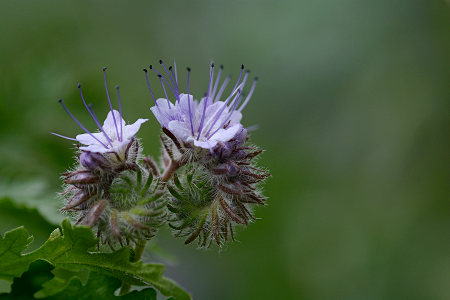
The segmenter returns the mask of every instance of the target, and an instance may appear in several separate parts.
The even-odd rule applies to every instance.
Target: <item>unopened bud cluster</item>
[[[185,243],[189,244],[198,238],[198,245],[202,247],[208,247],[214,239],[218,246],[230,239],[234,240],[234,225],[241,225],[247,226],[250,222],[256,220],[252,212],[255,205],[264,205],[266,200],[258,188],[258,183],[270,176],[268,172],[255,166],[254,158],[261,154],[262,150],[254,146],[244,146],[247,139],[246,131],[242,130],[235,138],[225,143],[219,143],[213,148],[209,150],[200,150],[196,155],[192,155],[193,149],[187,145],[183,145],[177,140],[162,138],[165,151],[166,161],[174,160],[175,147],[178,153],[175,157],[179,157],[179,161],[186,163],[169,183],[168,188],[170,196],[167,206],[172,215],[169,221],[169,225],[174,231],[176,236],[185,237]],[[169,132],[168,137],[172,136]]]
[[[159,183],[154,173],[138,160],[140,149],[138,139],[133,138],[126,147],[123,156],[115,152],[109,153],[98,153],[81,150],[79,154],[79,162],[75,170],[63,174],[63,180],[66,186],[62,194],[66,198],[66,203],[62,210],[69,213],[77,218],[77,224],[83,224],[95,228],[102,243],[106,243],[112,247],[117,243],[136,243],[140,240],[151,238],[164,221],[165,214],[163,194],[159,189]]]

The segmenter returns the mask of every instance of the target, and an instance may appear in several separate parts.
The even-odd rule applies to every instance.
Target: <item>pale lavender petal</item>
[[[169,109],[169,107],[166,99],[162,98],[161,98],[157,100],[157,106],[155,106],[151,107],[151,110],[155,116],[162,127],[167,127],[169,122],[173,120],[180,120],[180,121],[184,119],[181,112],[180,113],[179,105],[174,105],[172,104]]]
[[[156,118],[158,122],[159,122],[161,126],[166,127],[168,122],[167,123],[167,119],[163,113],[159,110],[157,106],[154,106],[150,108],[150,109]]]
[[[186,123],[180,121],[174,120],[170,122],[169,123],[167,128],[177,137],[183,141],[188,141],[188,138],[191,134],[190,127],[186,126]]]
[[[171,109],[173,106],[173,104],[170,105],[170,109],[169,106],[167,99],[163,98],[160,98],[156,100],[157,104],[157,105],[161,110],[165,111]]]
[[[218,127],[222,125],[226,119],[228,115],[228,108],[227,108],[225,103],[221,101],[218,101],[208,107],[205,119],[205,126],[206,130],[205,134],[209,134],[215,132],[218,128]],[[213,125],[213,128],[211,128],[211,125]]]
[[[219,141],[226,142],[230,140],[234,137],[235,137],[238,132],[242,129],[242,125],[238,123],[238,124],[233,125],[230,127],[226,129],[220,129],[209,139],[211,140],[215,140]]]
[[[83,146],[79,147],[80,150],[92,152],[101,153],[105,153],[111,151],[111,149],[107,149],[101,145],[97,143],[98,144],[92,144],[88,146]]]
[[[206,149],[210,149],[216,146],[217,142],[216,140],[212,140],[202,141],[201,140],[197,141],[198,140],[194,139],[194,145],[198,147],[200,147]]]
[[[242,118],[242,113],[239,111],[234,111],[231,116],[230,118],[230,122],[231,126],[233,124],[240,123],[240,122]]]
[[[189,121],[190,123],[189,114],[189,102],[190,102],[191,110],[192,111],[194,111],[194,107],[196,107],[196,105],[192,102],[194,102],[194,98],[193,95],[189,95],[189,99],[190,101],[188,101],[188,94],[180,94],[180,101],[176,105],[179,110],[179,113],[183,115],[185,117],[185,121]]]
[[[83,134],[80,134],[76,136],[77,141],[85,145],[99,145],[104,149],[106,148],[97,141],[99,140],[104,143],[107,144],[106,138],[104,137],[103,133],[99,132],[96,133],[92,133],[93,136],[87,133]],[[94,139],[97,138],[98,140]]]
[[[116,124],[115,126],[116,123],[119,129],[120,127],[120,121],[122,124],[122,126],[125,126],[125,122],[121,117],[119,112],[115,110],[113,110],[113,112],[110,111],[107,116],[107,117],[104,122],[103,127],[104,130],[111,140],[118,140],[116,129]],[[116,122],[115,124],[114,122],[113,113],[114,111],[114,115]]]
[[[136,134],[139,130],[142,124],[148,121],[148,119],[138,119],[135,123],[128,125],[124,126],[123,130],[124,136],[124,140],[128,140],[135,136]]]

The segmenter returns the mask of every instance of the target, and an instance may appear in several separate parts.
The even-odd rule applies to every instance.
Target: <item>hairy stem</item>
[[[178,161],[172,160],[168,167],[164,172],[161,177],[161,181],[165,183],[171,178],[176,171],[176,170],[182,166]],[[136,262],[140,260],[145,249],[146,243],[148,242],[145,240],[140,240],[136,245],[134,250],[135,254],[135,255],[131,261]],[[127,294],[130,290],[131,289],[131,285],[125,282],[122,282],[122,284],[120,288],[119,295],[123,295]]]
[[[135,255],[131,261],[132,262],[136,262],[140,260],[145,249],[146,243],[148,241],[144,240],[140,240],[136,245],[134,251],[135,251]]]
[[[145,240],[140,240],[136,245],[134,249],[135,254],[131,262],[136,262],[140,260],[145,249],[145,248],[147,241]],[[131,285],[125,282],[122,282],[122,284],[120,288],[119,295],[123,295],[127,294],[130,290],[131,289]]]
[[[162,183],[163,182],[167,182],[170,179],[177,169],[181,167],[183,165],[178,162],[179,161],[172,160],[168,167],[164,172],[161,178]]]

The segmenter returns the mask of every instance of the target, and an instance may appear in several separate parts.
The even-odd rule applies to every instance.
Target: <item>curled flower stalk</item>
[[[102,126],[90,106],[86,102],[79,83],[78,87],[83,104],[97,126],[98,132],[91,132],[70,112],[61,99],[59,101],[66,112],[86,133],[77,135],[75,139],[56,134],[61,137],[80,143],[76,166],[72,170],[63,174],[64,190],[62,194],[65,200],[65,204],[62,210],[77,218],[76,223],[87,225],[95,229],[101,243],[109,245],[113,250],[116,244],[132,244],[137,245],[142,240],[147,240],[154,236],[158,228],[164,223],[165,205],[156,172],[143,163],[139,139],[135,137],[140,127],[148,119],[138,119],[135,123],[128,125],[122,117],[122,107],[119,86],[117,92],[119,111],[113,109],[106,79],[106,68],[103,68],[105,87],[110,111]]]
[[[165,98],[156,99],[151,87],[147,69],[144,69],[147,84],[155,105],[150,109],[162,127],[163,134],[161,135],[163,160],[168,168],[173,170],[167,179],[168,202],[167,206],[170,212],[169,226],[174,230],[175,236],[185,237],[186,245],[197,240],[200,247],[208,247],[213,240],[220,246],[230,239],[234,240],[233,226],[238,225],[246,226],[256,219],[252,212],[255,205],[264,205],[266,200],[260,189],[260,183],[271,175],[267,171],[256,166],[255,159],[263,151],[255,146],[249,145],[247,131],[241,123],[242,112],[252,96],[257,82],[257,77],[253,82],[247,95],[243,94],[249,73],[242,64],[240,75],[228,95],[222,97],[230,80],[228,76],[220,85],[220,80],[223,70],[221,65],[214,81],[214,63],[210,65],[209,79],[205,95],[200,101],[195,100],[194,96],[190,94],[190,79],[191,69],[187,68],[186,94],[179,92],[180,85],[175,74],[160,61],[166,74],[161,73],[151,66],[164,90]],[[167,90],[172,92],[172,99],[168,98]]]

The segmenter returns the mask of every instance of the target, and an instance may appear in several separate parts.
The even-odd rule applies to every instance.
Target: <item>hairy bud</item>
[[[73,171],[62,174],[66,189],[61,193],[66,200],[63,210],[76,217],[78,224],[85,224],[97,230],[97,234],[103,244],[108,244],[112,249],[116,243],[135,243],[143,239],[150,239],[164,222],[164,218],[166,210],[163,194],[160,189],[159,179],[153,170],[147,168],[145,162],[143,167],[138,159],[140,150],[138,139],[132,139],[123,154],[113,153],[101,153],[82,151],[79,157],[78,167]]]
[[[185,237],[185,243],[188,244],[197,239],[200,247],[209,247],[213,240],[220,246],[230,238],[234,241],[234,233],[233,226],[238,225],[246,226],[255,219],[252,210],[255,205],[265,205],[266,198],[262,194],[258,184],[270,176],[268,172],[255,166],[254,158],[261,154],[262,150],[254,146],[245,146],[248,134],[243,130],[228,142],[221,142],[208,151],[197,152],[197,159],[178,171],[168,186],[170,197],[168,208],[173,215],[173,219],[169,226],[175,230],[175,236]],[[167,140],[165,148],[175,147]]]

